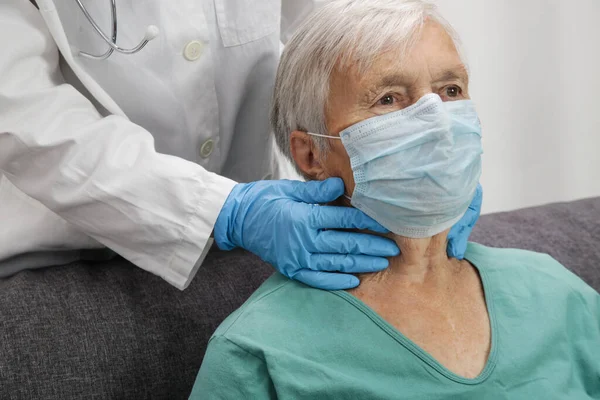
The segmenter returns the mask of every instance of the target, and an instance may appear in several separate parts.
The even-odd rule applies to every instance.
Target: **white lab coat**
[[[138,43],[150,23],[159,27],[161,34],[136,55],[115,54],[103,62],[79,57],[78,50],[100,54],[107,50],[73,0],[38,0],[39,12],[27,0],[1,0],[0,13],[0,275],[27,268],[71,261],[81,256],[80,249],[109,248],[143,269],[158,275],[180,289],[186,288],[210,247],[213,227],[221,208],[235,182],[274,178],[278,175],[268,121],[269,103],[280,51],[281,4],[279,0],[147,0],[117,0],[118,20],[118,44],[128,48]],[[284,17],[283,25],[292,27],[313,8],[312,0],[284,2],[284,10],[299,18]],[[109,32],[109,1],[88,0],[83,2],[105,32]]]

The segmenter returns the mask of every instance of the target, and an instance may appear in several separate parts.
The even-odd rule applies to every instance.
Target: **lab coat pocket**
[[[215,0],[215,7],[220,34],[225,47],[241,45],[264,37],[275,32],[279,29],[280,22],[281,4],[280,0]]]

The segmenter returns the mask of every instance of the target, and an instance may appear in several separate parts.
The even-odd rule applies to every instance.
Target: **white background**
[[[471,74],[470,93],[477,106],[483,126],[484,150],[482,183],[484,190],[483,213],[489,213],[560,201],[564,201],[600,195],[600,0],[436,0],[441,13],[454,27],[461,38]]]

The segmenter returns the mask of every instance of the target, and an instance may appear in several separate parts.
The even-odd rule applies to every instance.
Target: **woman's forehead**
[[[353,85],[355,89],[368,90],[376,90],[381,87],[392,86],[410,86],[414,84],[420,84],[422,79],[432,82],[446,80],[453,80],[468,81],[468,73],[453,40],[443,27],[434,21],[425,24],[414,44],[405,52],[401,49],[387,48],[371,61],[368,67],[361,71],[357,67],[350,65],[345,68],[337,66],[331,77],[332,89],[344,87],[346,91]]]

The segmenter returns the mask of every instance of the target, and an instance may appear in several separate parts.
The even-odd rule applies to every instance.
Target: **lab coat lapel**
[[[120,107],[117,104],[106,92],[79,64],[73,56],[68,40],[66,36],[59,16],[52,0],[37,0],[40,12],[63,57],[77,77],[93,97],[97,101],[108,111],[112,114],[127,117]]]

